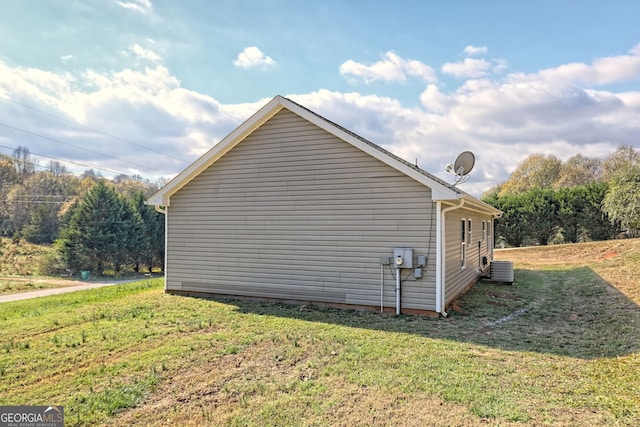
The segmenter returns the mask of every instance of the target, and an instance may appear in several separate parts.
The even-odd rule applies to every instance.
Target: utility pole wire
[[[173,160],[178,160],[188,164],[192,162],[161,152],[157,150],[125,139],[91,127],[79,123],[56,115],[39,109],[0,95],[0,99],[13,103],[40,113],[57,119],[91,131],[132,145],[146,150],[151,151],[169,158]]]
[[[41,138],[49,140],[65,145],[80,149],[86,151],[102,156],[116,160],[136,166],[144,168],[158,171],[158,169],[147,166],[142,165],[124,160],[117,157],[102,153],[83,147],[73,144],[62,141],[58,139],[39,134],[9,125],[4,123],[0,123],[0,125],[20,132]]]
[[[129,176],[130,175],[121,172],[103,168],[96,167],[91,165],[77,162],[58,158],[46,155],[33,152],[30,152],[30,154],[47,158],[51,159],[65,162],[73,164],[80,166],[87,167],[91,169],[95,169],[115,174],[117,175],[120,174]],[[0,148],[4,148],[8,149],[13,150],[14,148],[2,145],[0,145]],[[23,161],[18,161],[21,163],[26,163]],[[47,168],[49,167],[43,166],[39,166]]]

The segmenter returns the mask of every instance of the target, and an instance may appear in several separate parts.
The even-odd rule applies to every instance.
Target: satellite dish
[[[464,182],[468,179],[468,175],[474,167],[475,163],[475,156],[472,152],[468,151],[464,151],[458,155],[454,163],[446,165],[446,171],[455,175],[455,180],[454,185]]]
[[[469,151],[465,151],[458,155],[455,161],[454,166],[454,170],[456,175],[463,176],[467,175],[473,168],[475,164],[475,157],[473,153]]]

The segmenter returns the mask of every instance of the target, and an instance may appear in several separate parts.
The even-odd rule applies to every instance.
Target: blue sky
[[[287,96],[389,150],[450,181],[443,168],[461,151],[470,150],[477,154],[476,170],[462,188],[477,195],[503,180],[530,153],[552,154],[564,160],[574,155],[605,156],[624,143],[640,149],[640,2],[632,1],[432,1],[325,1],[85,0],[5,0],[0,3],[0,141],[0,153],[7,154],[20,144],[41,155],[43,166],[53,159],[68,160],[70,169],[98,168],[106,175],[113,171],[151,178],[172,177],[276,95]]]

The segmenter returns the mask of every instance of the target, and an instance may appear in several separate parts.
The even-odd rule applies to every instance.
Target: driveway
[[[115,280],[111,281],[89,282],[65,281],[69,286],[32,291],[4,295],[0,295],[0,303],[23,300],[54,295],[78,291],[82,290],[93,289],[108,286],[136,281],[145,280],[140,278],[135,279]]]

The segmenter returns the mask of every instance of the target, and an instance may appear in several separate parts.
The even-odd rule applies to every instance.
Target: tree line
[[[604,158],[587,157],[579,154],[563,162],[553,155],[533,154],[520,163],[507,181],[494,187],[482,196],[482,200],[503,211],[503,216],[495,221],[495,240],[510,246],[545,245],[552,243],[568,243],[593,240],[606,240],[621,236],[630,237],[640,236],[640,152],[629,146],[622,146]]]
[[[16,244],[23,239],[31,243],[52,245],[54,249],[43,266],[43,274],[55,274],[87,270],[102,275],[107,269],[117,274],[126,270],[141,271],[164,270],[164,216],[145,204],[146,198],[158,189],[158,185],[144,180],[137,176],[118,175],[112,179],[107,179],[90,169],[79,176],[73,175],[57,161],[42,167],[30,154],[28,148],[20,146],[9,156],[0,154],[0,236],[12,238]]]
[[[45,274],[56,274],[62,271],[88,270],[101,274],[108,269],[118,273],[125,269],[140,270],[164,269],[164,216],[143,203],[147,198],[159,187],[136,176],[119,175],[109,180],[90,169],[79,176],[72,175],[61,163],[53,161],[44,167],[34,160],[26,147],[18,147],[11,156],[0,155],[0,236],[10,237],[17,242],[22,239],[39,244],[52,244],[55,249],[46,266]],[[495,223],[495,239],[510,246],[515,246],[611,239],[622,233],[627,236],[640,236],[640,152],[628,146],[622,146],[605,158],[591,158],[579,154],[563,162],[553,155],[533,154],[520,163],[508,180],[485,193],[481,199],[505,212]]]

